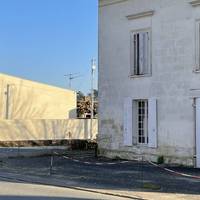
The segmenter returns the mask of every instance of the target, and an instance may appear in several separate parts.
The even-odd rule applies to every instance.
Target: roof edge
[[[58,89],[66,92],[76,92],[75,90],[67,89],[53,85],[50,85],[46,83],[36,81],[27,79],[22,77],[12,76],[14,75],[5,74],[0,72],[0,77],[5,78],[3,77],[7,78],[6,77],[20,80],[30,82],[34,84],[50,88]]]

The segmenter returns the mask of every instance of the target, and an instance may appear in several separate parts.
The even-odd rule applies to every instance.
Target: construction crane
[[[72,80],[76,79],[77,78],[81,77],[82,76],[78,73],[69,73],[71,74],[67,74],[63,76],[69,80],[69,88],[71,89],[72,84]]]

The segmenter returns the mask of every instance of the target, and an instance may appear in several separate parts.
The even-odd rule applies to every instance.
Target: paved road
[[[0,180],[0,200],[98,200],[126,200],[126,198],[121,198],[114,196],[103,195],[99,194],[82,191],[65,188],[55,187],[51,186],[47,186],[31,184],[9,182]]]
[[[196,194],[200,195],[200,180],[192,179],[174,175],[153,166],[147,163],[135,162],[122,163],[118,160],[100,159],[102,158],[97,159],[90,157],[83,156],[83,159],[81,156],[73,155],[74,159],[80,160],[84,162],[80,162],[77,162],[71,159],[65,159],[62,157],[54,157],[53,173],[52,177],[57,178],[60,180],[66,180],[70,181],[77,182],[80,187],[99,189],[140,190],[147,182],[147,188],[152,189],[150,188],[154,186],[163,192],[171,193],[188,194]],[[34,158],[19,158],[7,159],[3,160],[0,164],[0,168],[1,172],[11,172],[18,173],[26,175],[47,176],[49,172],[50,157],[36,157]],[[175,168],[175,170],[186,173],[200,176],[200,169],[182,168]],[[102,165],[96,165],[95,162],[102,163]],[[85,162],[89,162],[92,164],[83,164]],[[110,165],[110,163],[115,163],[114,165]]]
[[[61,156],[54,156],[53,172],[51,176],[49,176],[49,166],[51,157],[18,158],[6,159],[0,159],[0,177],[6,177],[5,173],[11,173],[18,174],[18,180],[27,176],[31,176],[31,178],[26,179],[29,181],[34,178],[34,183],[38,183],[38,178],[46,180],[40,180],[40,183],[44,183],[62,186],[81,187],[85,189],[107,191],[116,192],[127,196],[142,197],[145,199],[159,200],[166,199],[174,200],[179,199],[183,200],[200,199],[200,180],[179,176],[172,174],[154,166],[153,166],[146,162],[130,162],[118,160],[114,160],[103,158],[95,158],[86,152],[69,152],[65,159]],[[180,168],[174,167],[173,170],[186,173],[188,174],[200,176],[200,169],[185,168],[181,167]],[[107,198],[111,200],[111,197]],[[118,199],[115,196],[114,199]]]

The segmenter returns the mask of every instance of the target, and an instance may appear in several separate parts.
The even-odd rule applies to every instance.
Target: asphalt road
[[[55,178],[59,180],[73,182],[69,185],[71,186],[95,189],[117,190],[126,191],[151,191],[161,193],[195,195],[200,195],[200,180],[178,176],[169,173],[146,162],[124,162],[120,160],[113,160],[102,158],[95,158],[86,152],[71,152],[67,155],[68,159],[61,156],[54,156],[53,167],[51,178]],[[47,157],[22,158],[2,159],[0,163],[0,168],[1,172],[11,172],[26,175],[30,175],[48,178],[49,171],[50,157],[46,156]],[[172,169],[189,174],[200,176],[200,169],[187,168],[181,167],[177,168],[175,167]]]
[[[56,187],[52,186],[47,186],[32,184],[21,183],[2,181],[0,179],[0,200],[126,200],[126,198],[120,198],[115,196],[111,196],[82,191],[65,188]]]

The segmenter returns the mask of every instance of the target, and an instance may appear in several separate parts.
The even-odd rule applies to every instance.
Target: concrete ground
[[[10,180],[19,180],[27,182],[50,184],[54,185],[71,187],[81,189],[88,190],[104,194],[109,193],[116,195],[120,195],[124,197],[130,197],[133,199],[153,199],[151,200],[180,199],[200,199],[200,180],[175,175],[154,166],[146,162],[131,161],[131,162],[101,158],[96,159],[91,152],[74,152],[69,152],[65,157],[59,156],[53,156],[53,163],[52,174],[49,175],[50,170],[51,157],[48,156],[44,157],[1,159],[0,166],[0,178],[10,178]],[[188,174],[200,176],[200,170],[196,169],[179,167],[175,167],[171,169],[179,172],[183,172]]]

